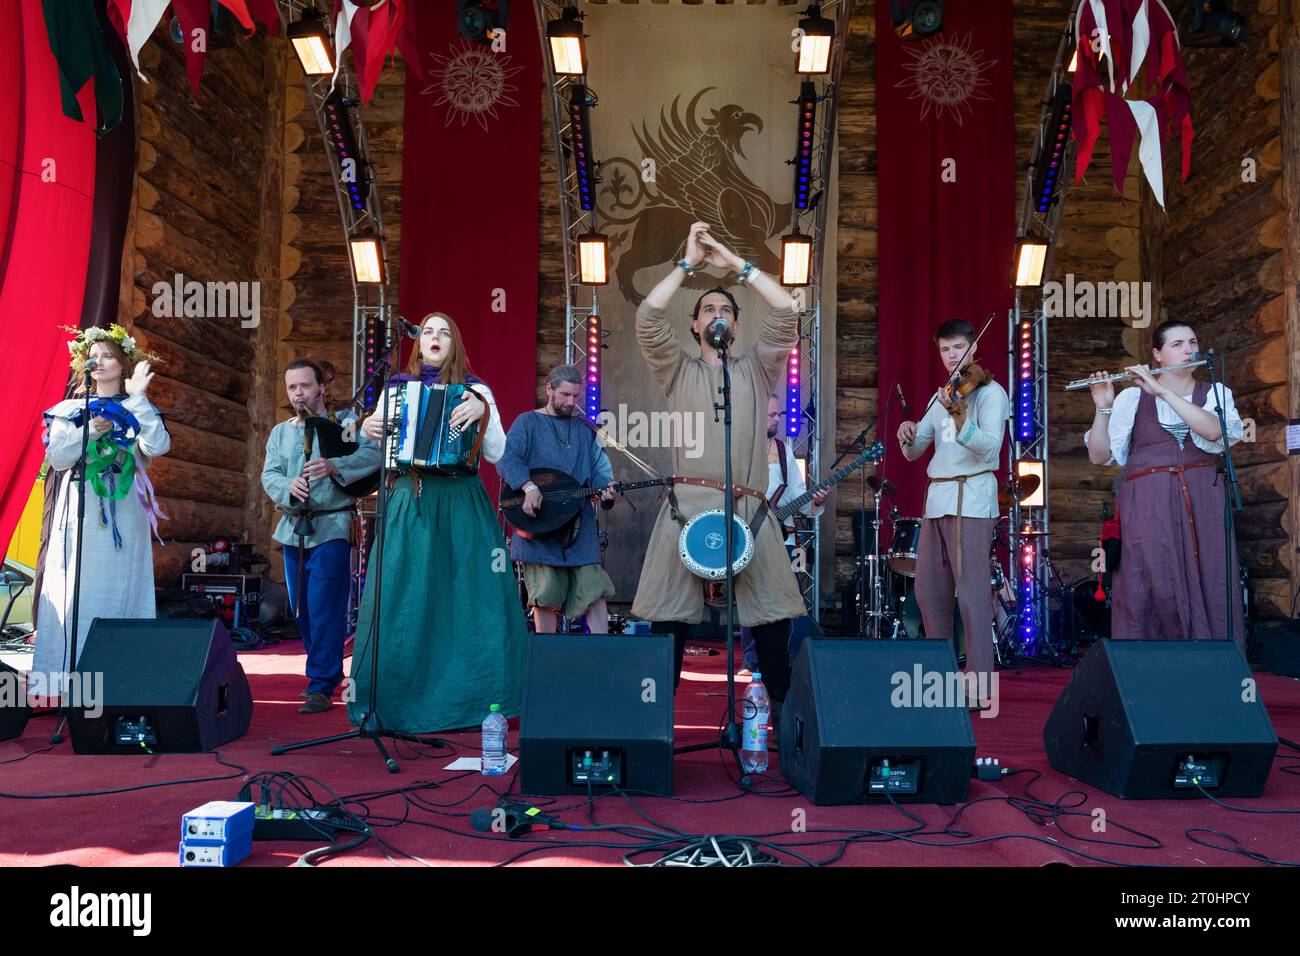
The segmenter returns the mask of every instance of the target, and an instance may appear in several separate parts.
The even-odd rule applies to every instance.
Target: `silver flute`
[[[1066,391],[1082,389],[1105,383],[1128,380],[1134,378],[1133,373],[1123,372],[1114,375],[1086,378],[1073,381],[1063,387]],[[1167,372],[1201,366],[1207,364],[1207,360],[1203,359],[1166,367],[1158,367],[1149,369],[1150,374],[1155,375]]]

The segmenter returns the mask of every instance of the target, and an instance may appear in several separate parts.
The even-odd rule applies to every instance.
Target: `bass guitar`
[[[524,538],[565,538],[567,543],[572,543],[577,533],[579,515],[584,501],[603,492],[603,487],[583,486],[571,476],[557,469],[540,468],[530,470],[530,478],[538,487],[542,495],[542,503],[536,515],[528,516],[523,509],[525,494],[521,489],[511,489],[500,498],[499,506],[507,521]],[[657,478],[634,482],[615,483],[614,490],[620,492],[669,484],[673,478]]]

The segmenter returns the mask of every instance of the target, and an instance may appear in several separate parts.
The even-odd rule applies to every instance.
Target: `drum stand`
[[[888,614],[882,607],[879,532],[881,523],[879,509],[883,486],[874,492],[875,504],[872,525],[872,554],[863,556],[861,547],[866,528],[866,472],[862,470],[859,478],[860,490],[859,507],[856,518],[859,542],[857,553],[858,570],[856,583],[857,625],[856,637],[881,637],[882,617]],[[889,413],[897,399],[892,396],[883,411],[873,418],[854,440],[844,448],[828,470],[833,471],[845,457],[856,452],[860,453],[867,448],[867,437],[883,416],[887,429]],[[883,471],[886,456],[882,453],[877,465],[877,474]],[[873,622],[874,630],[868,630],[868,619]],[[897,621],[893,635],[897,638]]]
[[[370,684],[368,701],[356,728],[348,732],[271,748],[272,755],[278,755],[323,744],[348,740],[369,739],[374,743],[390,773],[398,773],[399,766],[383,745],[382,737],[431,746],[445,746],[444,742],[437,738],[389,730],[384,728],[377,712],[378,672],[382,611],[381,596],[383,553],[386,524],[388,493],[388,418],[387,381],[389,370],[387,358],[382,358],[362,389],[375,382],[380,399],[383,440],[380,444],[380,475],[375,516],[375,533],[371,553],[375,558],[368,566],[369,586],[373,586],[375,593],[374,609],[371,620],[370,669]],[[356,660],[357,645],[354,641],[354,664]]]

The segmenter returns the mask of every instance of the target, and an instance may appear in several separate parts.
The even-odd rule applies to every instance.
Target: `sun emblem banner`
[[[407,15],[415,17],[415,42],[424,76],[408,68],[405,88],[401,238],[400,311],[416,324],[430,311],[444,311],[459,324],[473,368],[492,390],[505,426],[534,405],[537,341],[538,239],[542,85],[541,55],[535,19],[528,4],[516,3],[504,35],[491,46],[469,42],[457,34],[453,3],[408,4]],[[484,467],[485,485],[495,499],[497,484],[493,468]]]
[[[948,0],[941,30],[927,39],[904,41],[893,31],[889,3],[876,3],[879,296],[878,305],[879,350],[878,401],[883,412],[899,381],[917,420],[943,378],[943,370],[931,338],[936,326],[949,319],[964,318],[980,330],[990,313],[998,314],[978,347],[978,360],[1007,388],[1007,311],[1013,302],[1010,285],[1017,207],[1011,0]],[[904,514],[921,515],[926,485],[926,459],[909,464],[896,453],[889,457],[885,475],[901,490],[896,503]],[[896,448],[895,432],[903,417],[897,407],[877,425],[882,438]]]

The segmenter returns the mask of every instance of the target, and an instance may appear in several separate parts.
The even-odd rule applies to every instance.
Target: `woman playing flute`
[[[1218,410],[1222,406],[1229,445],[1242,440],[1243,426],[1229,389],[1193,379],[1193,368],[1165,372],[1156,377],[1145,364],[1128,367],[1137,385],[1116,394],[1112,382],[1101,382],[1090,387],[1096,410],[1091,429],[1083,436],[1093,464],[1125,466],[1118,497],[1123,556],[1112,577],[1112,637],[1130,639],[1224,639],[1229,621],[1227,575],[1232,580],[1232,636],[1244,648],[1244,638],[1235,540],[1230,565],[1224,568],[1224,498],[1226,487],[1215,466],[1225,447]],[[1154,329],[1152,351],[1156,366],[1165,367],[1189,363],[1198,347],[1195,331],[1185,323],[1168,321]]]

